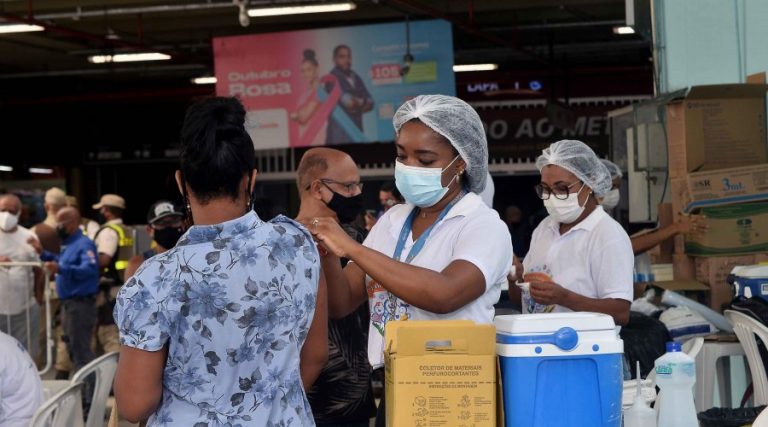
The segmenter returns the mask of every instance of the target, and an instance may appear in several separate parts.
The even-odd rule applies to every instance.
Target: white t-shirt
[[[550,217],[545,218],[533,232],[530,249],[523,262],[525,273],[544,272],[556,283],[571,291],[586,297],[598,299],[623,299],[631,302],[633,295],[633,276],[634,258],[630,240],[624,229],[599,206],[590,215],[562,236],[559,231],[559,224]],[[536,303],[530,297],[530,292],[522,291],[522,303],[523,313],[559,312],[569,312],[569,309],[561,306],[546,306]]]
[[[119,246],[119,236],[117,232],[111,228],[109,229],[105,229],[98,233],[98,236],[96,236],[94,242],[97,248],[97,252],[100,254],[105,254],[114,258]],[[122,225],[124,222],[120,218],[108,221],[105,225],[115,224]]]
[[[80,228],[86,236],[92,240],[94,240],[97,232],[100,228],[99,224],[93,220],[88,220],[85,225],[81,224]]]
[[[44,400],[42,383],[34,363],[28,353],[18,341],[5,333],[0,332],[0,427],[27,427],[36,410],[41,406]]]
[[[34,302],[33,296],[34,292],[34,275],[32,267],[0,267],[0,314],[7,314],[12,315],[21,313]],[[0,231],[0,256],[5,256],[16,262],[30,262],[39,261],[39,257],[33,248],[26,242],[31,238],[37,239],[36,234],[21,226],[17,226],[16,231],[8,233]]]
[[[399,320],[467,319],[480,323],[492,323],[494,315],[494,304],[499,301],[501,285],[505,283],[512,255],[511,239],[507,228],[496,212],[485,205],[479,196],[469,192],[450,210],[446,217],[434,226],[426,242],[411,264],[439,272],[446,268],[452,261],[463,260],[473,263],[484,274],[486,291],[480,297],[454,312],[446,314],[435,314],[410,305],[392,296],[369,276],[365,278],[371,314],[368,349],[369,360],[373,368],[382,367],[384,344],[383,335],[385,322],[392,318]],[[393,256],[402,227],[414,207],[410,204],[395,205],[381,217],[373,228],[363,244],[388,256]],[[410,235],[401,254],[401,260],[405,259],[414,243]]]

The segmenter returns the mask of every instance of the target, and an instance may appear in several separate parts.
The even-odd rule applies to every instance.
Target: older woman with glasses
[[[610,172],[591,149],[580,141],[564,140],[555,143],[543,151],[536,163],[541,173],[541,182],[535,187],[549,214],[534,231],[530,248],[524,260],[524,281],[530,285],[522,288],[510,287],[510,299],[521,298],[523,312],[530,313],[578,311],[605,313],[612,316],[617,325],[626,325],[633,294],[632,276],[634,259],[630,240],[624,229],[603,210],[597,200],[611,190],[612,184]]]

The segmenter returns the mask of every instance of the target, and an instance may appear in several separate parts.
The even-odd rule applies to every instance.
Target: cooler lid
[[[751,279],[768,279],[768,265],[753,265],[749,266],[738,266],[733,269],[731,273],[740,278]]]
[[[568,313],[552,313],[509,315],[496,316],[494,322],[498,333],[514,335],[519,334],[530,334],[553,333],[564,327],[568,327],[578,331],[594,331],[615,330],[615,324],[612,317],[605,314],[581,312],[570,312]]]

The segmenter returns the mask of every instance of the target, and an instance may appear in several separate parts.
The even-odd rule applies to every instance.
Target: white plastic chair
[[[112,352],[103,355],[95,359],[83,367],[75,373],[71,380],[71,383],[84,382],[90,374],[95,373],[94,386],[90,409],[86,419],[86,427],[104,427],[106,404],[113,382],[117,367],[119,352]]]
[[[45,402],[35,413],[29,425],[31,427],[83,427],[82,404],[81,394],[83,386],[83,383],[75,383],[70,385]]]
[[[49,398],[72,384],[84,381],[90,374],[95,373],[93,395],[92,393],[91,404],[88,415],[86,419],[86,427],[103,427],[107,401],[116,371],[119,352],[111,352],[94,359],[75,373],[71,380],[42,380],[45,398]]]
[[[755,421],[753,422],[752,427],[768,427],[768,408],[767,408],[762,411],[761,412]]]
[[[754,406],[768,405],[768,381],[765,368],[757,346],[756,335],[762,340],[765,345],[768,345],[768,327],[754,319],[744,314],[731,310],[725,310],[725,317],[732,323],[734,330],[745,352],[751,375],[754,391]]]

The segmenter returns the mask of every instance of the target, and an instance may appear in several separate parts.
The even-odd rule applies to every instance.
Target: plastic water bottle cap
[[[666,352],[680,352],[682,351],[680,343],[676,342],[667,342],[666,345]]]

